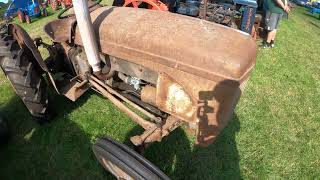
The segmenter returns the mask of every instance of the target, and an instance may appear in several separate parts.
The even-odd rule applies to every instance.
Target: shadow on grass
[[[320,20],[320,14],[316,14],[319,16],[317,18],[317,16],[306,12],[306,13],[303,14],[305,15],[315,19]]]
[[[69,113],[80,106],[85,103],[92,93],[88,93],[75,103],[68,100],[64,96],[53,95],[52,107],[58,112],[52,122],[40,125],[34,122],[28,112],[19,98],[15,95],[5,106],[1,106],[0,110],[9,121],[9,125],[11,130],[11,137],[7,145],[0,148],[0,174],[3,179],[107,179],[114,178],[98,164],[91,149],[92,145],[88,136],[77,123],[68,118]]]
[[[144,157],[145,157],[157,166],[168,175],[171,179],[240,179],[241,177],[239,163],[239,156],[235,138],[236,133],[240,130],[240,123],[237,116],[235,115],[226,128],[221,133],[214,143],[207,147],[202,147],[194,146],[183,129],[182,128],[178,128],[167,137],[160,142],[153,143],[144,151]],[[127,145],[131,136],[133,136],[143,132],[142,131],[141,127],[137,126],[127,134]]]
[[[315,23],[311,21],[309,21],[311,25],[312,25],[317,28],[320,29],[320,25]]]
[[[56,115],[55,119],[50,123],[40,126],[32,121],[31,117],[21,101],[17,96],[13,97],[5,106],[1,106],[0,110],[9,120],[12,131],[12,137],[8,145],[0,149],[0,173],[3,179],[101,179],[114,179],[114,177],[102,168],[96,160],[91,149],[92,143],[89,135],[75,122],[68,118],[69,114],[75,109],[81,106],[89,99],[93,92],[89,92],[81,98],[75,103],[68,100],[64,96],[53,95],[52,107],[55,109]],[[236,114],[228,125],[220,134],[213,144],[206,148],[198,147],[194,147],[193,143],[182,128],[178,128],[161,142],[152,144],[146,149],[144,156],[157,166],[173,179],[240,179],[239,156],[235,139],[237,133],[240,129],[240,123]],[[127,139],[125,143],[133,147],[129,140],[131,136],[142,133],[142,128],[137,126],[127,133]]]
[[[232,118],[233,108],[241,93],[238,82],[229,80],[221,82],[215,86],[213,90],[209,91],[200,91],[199,94],[197,116],[200,121],[198,125],[200,132],[196,140],[205,144],[213,143],[207,147],[203,147],[193,146],[194,142],[191,142],[186,133],[180,127],[173,132],[160,143],[152,143],[145,151],[144,156],[157,166],[173,179],[240,179],[239,155],[236,143],[236,134],[240,129],[240,123],[236,113],[231,121],[227,125],[228,119]],[[133,136],[142,133],[142,128],[137,127],[127,134],[127,142]],[[213,106],[213,102],[219,105]],[[222,129],[226,124],[226,129]]]

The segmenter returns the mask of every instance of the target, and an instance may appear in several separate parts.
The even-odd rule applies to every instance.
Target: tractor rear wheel
[[[54,10],[52,11],[56,11],[58,7],[58,1],[56,0],[50,0],[50,4],[52,9]]]
[[[25,18],[24,13],[20,10],[18,10],[17,15],[20,22],[23,23],[25,22]]]
[[[31,19],[29,15],[26,15],[25,18],[27,24],[31,24]]]
[[[119,179],[162,179],[166,180],[170,178],[166,175],[158,168],[139,154],[131,149],[125,145],[113,140],[110,138],[101,138],[103,139],[98,139],[97,143],[93,146],[93,150],[96,157],[100,163],[104,168],[110,172]]]
[[[1,35],[0,42],[0,64],[1,68],[5,74],[12,86],[16,93],[22,100],[25,105],[29,111],[36,119],[39,123],[43,123],[49,119],[48,106],[48,99],[47,86],[45,81],[42,75],[42,72],[37,64],[35,64],[34,58],[31,51],[24,45],[19,45],[12,35],[4,34],[6,35]]]

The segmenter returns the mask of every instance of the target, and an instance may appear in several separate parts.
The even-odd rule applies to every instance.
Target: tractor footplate
[[[69,99],[73,101],[75,101],[87,91],[90,87],[87,80],[81,81],[83,82],[79,82],[76,80],[74,80],[72,81],[61,88],[61,93]]]

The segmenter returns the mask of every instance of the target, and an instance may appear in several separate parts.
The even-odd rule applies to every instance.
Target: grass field
[[[297,8],[292,11],[288,20],[283,19],[276,43],[276,48],[268,50],[260,49],[255,70],[237,108],[233,119],[219,137],[215,143],[207,148],[193,147],[194,138],[187,135],[183,129],[178,129],[168,137],[160,143],[154,143],[145,151],[145,156],[173,179],[278,179],[282,178],[299,179],[320,179],[320,60],[319,56],[320,34],[320,20],[315,16],[306,14],[306,10],[302,8]],[[106,179],[114,179],[111,175],[102,168],[95,159],[91,147],[97,137],[110,136],[131,146],[129,137],[143,131],[140,127],[131,122],[129,118],[122,113],[109,102],[94,92],[90,92],[75,103],[71,102],[65,98],[52,93],[52,106],[56,109],[57,115],[53,122],[40,126],[33,121],[23,104],[18,98],[1,71],[0,76],[0,111],[9,118],[12,131],[12,137],[7,145],[0,148],[0,179]],[[46,18],[37,20],[30,25],[23,25],[33,37],[43,35],[42,25],[57,16],[53,15]]]

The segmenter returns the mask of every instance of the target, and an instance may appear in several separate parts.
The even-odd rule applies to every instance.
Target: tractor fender
[[[33,40],[25,30],[18,25],[16,24],[9,24],[8,27],[8,33],[13,36],[16,41],[17,39],[18,44],[23,47],[24,46],[26,46],[32,53],[34,57],[35,63],[40,67],[43,72],[47,73],[48,76],[50,81],[54,87],[57,93],[60,94],[60,93],[50,72],[41,55]]]
[[[49,37],[55,42],[67,42],[71,43],[74,30],[76,24],[76,20],[75,17],[70,17],[72,18],[59,19],[52,21],[44,26],[44,30]]]
[[[41,69],[45,72],[49,72],[49,70],[42,58],[42,57],[38,49],[35,45],[33,40],[25,30],[18,25],[16,24],[9,24],[8,26],[8,30],[9,34],[13,35],[17,41],[18,41],[19,45],[23,46],[25,45],[32,53],[37,63]]]
[[[63,13],[58,16],[59,19],[54,20],[44,26],[44,30],[47,35],[55,42],[66,42],[73,43],[75,29],[77,24],[75,14],[70,14],[64,17],[60,17]],[[90,13],[94,11],[102,6],[92,1],[89,1],[88,4]],[[71,4],[72,4],[72,2],[68,0],[69,1],[64,1]],[[69,10],[71,11],[74,9],[72,8]]]

